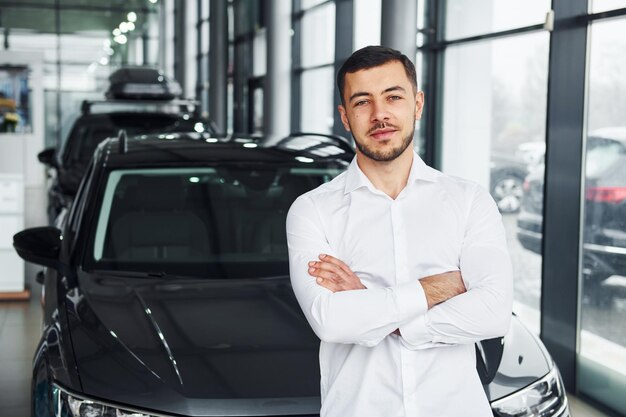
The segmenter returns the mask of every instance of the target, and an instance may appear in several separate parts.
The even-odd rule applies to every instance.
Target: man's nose
[[[384,101],[377,101],[373,103],[372,122],[378,122],[385,121],[389,120],[390,116],[391,116],[388,107]]]

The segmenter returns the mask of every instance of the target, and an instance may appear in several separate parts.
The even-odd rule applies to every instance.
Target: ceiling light
[[[128,31],[127,22],[121,22],[119,26],[120,31],[123,33],[129,32]]]
[[[119,28],[115,28],[112,32],[114,36],[118,36],[122,33]]]
[[[158,0],[148,0],[151,2],[149,3],[156,4]]]
[[[106,57],[101,57],[99,61],[101,65],[107,65],[109,63],[109,59]]]
[[[129,31],[133,31],[135,28],[135,24],[132,22],[128,22],[127,21],[126,26],[128,30]]]
[[[129,12],[127,15],[127,20],[130,22],[136,22],[137,18],[137,16],[135,12]]]
[[[123,34],[116,36],[114,39],[114,41],[120,44],[126,44],[127,42],[127,37],[124,35]]]

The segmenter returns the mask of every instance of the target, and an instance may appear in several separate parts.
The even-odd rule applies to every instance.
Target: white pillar
[[[264,128],[267,135],[285,136],[290,133],[291,105],[291,43],[292,39],[291,14],[291,1],[279,0],[269,0],[267,31],[267,72],[265,80],[264,103]]]
[[[159,67],[167,76],[174,77],[174,0],[162,0],[159,9],[159,26],[158,30],[159,42]]]
[[[196,57],[198,53],[197,36],[197,30],[196,26],[198,18],[197,1],[193,1],[186,1],[184,9],[185,13],[185,47],[184,59],[185,61],[185,84],[181,87],[183,87],[184,98],[194,98],[196,94],[196,87],[198,75],[197,72],[197,59]]]

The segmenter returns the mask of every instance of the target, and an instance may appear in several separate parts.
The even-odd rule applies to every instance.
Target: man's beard
[[[387,162],[395,160],[398,157],[413,143],[414,127],[409,134],[405,137],[400,145],[394,148],[386,150],[375,150],[368,147],[365,143],[361,143],[354,138],[356,146],[362,154],[369,158],[378,162]],[[381,126],[375,126],[371,131],[386,127],[382,123]]]

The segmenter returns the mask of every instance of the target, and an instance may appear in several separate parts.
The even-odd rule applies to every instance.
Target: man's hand
[[[333,292],[337,292],[349,290],[366,289],[357,275],[353,273],[349,267],[342,261],[329,255],[321,254],[319,257],[320,261],[313,261],[309,262],[309,266],[308,273],[315,278],[317,283],[322,286]]]
[[[452,271],[425,277],[420,279],[419,281],[423,288],[428,302],[428,307],[429,309],[440,303],[444,302],[451,298],[466,292],[466,289],[460,271]]]

